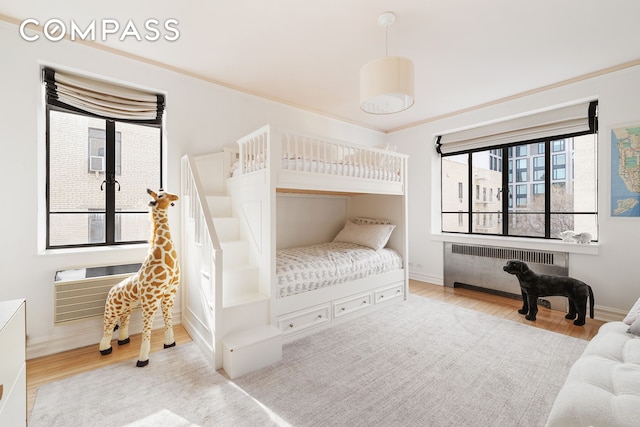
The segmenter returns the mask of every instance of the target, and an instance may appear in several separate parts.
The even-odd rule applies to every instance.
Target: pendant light
[[[371,61],[362,67],[360,71],[360,105],[362,110],[371,114],[391,114],[406,110],[414,104],[414,65],[409,59],[397,56],[387,56],[388,44],[387,35],[388,27],[396,21],[396,15],[392,12],[385,12],[378,17],[378,25],[385,28],[385,57]]]

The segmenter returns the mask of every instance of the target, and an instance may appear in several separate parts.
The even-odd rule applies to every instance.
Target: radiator
[[[444,247],[444,285],[450,287],[458,286],[471,288],[514,298],[522,298],[517,278],[513,275],[507,273],[502,269],[507,260],[516,259],[526,262],[532,270],[539,274],[549,274],[563,276],[568,276],[569,260],[568,252],[545,251],[489,246],[464,244],[445,242]],[[545,297],[540,303],[553,309],[566,311],[568,301],[563,297]]]
[[[54,324],[58,325],[66,322],[93,317],[103,317],[106,298],[111,287],[139,270],[141,263],[123,265],[103,267],[96,267],[83,269],[58,271],[54,281]]]

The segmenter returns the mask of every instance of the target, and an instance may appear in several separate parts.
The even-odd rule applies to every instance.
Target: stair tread
[[[231,298],[223,298],[223,307],[227,308],[247,304],[249,304],[266,301],[270,299],[267,295],[259,292],[252,293],[247,293],[240,295],[235,296]]]
[[[225,268],[225,270],[230,271],[244,271],[249,270],[258,269],[258,266],[249,264],[240,264],[236,265],[233,265]]]

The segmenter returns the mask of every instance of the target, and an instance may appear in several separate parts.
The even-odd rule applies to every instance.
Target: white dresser
[[[26,426],[26,352],[25,347],[26,339],[25,300],[19,298],[18,300],[0,301],[0,426]]]

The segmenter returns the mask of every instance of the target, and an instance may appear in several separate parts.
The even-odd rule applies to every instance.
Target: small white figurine
[[[581,244],[589,244],[592,239],[592,235],[587,232],[576,233],[571,230],[566,230],[559,234],[560,238],[565,242],[575,242]]]
[[[592,235],[590,233],[586,232],[581,232],[583,233],[575,234],[573,237],[576,242],[580,244],[588,244],[590,243],[592,239]]]

